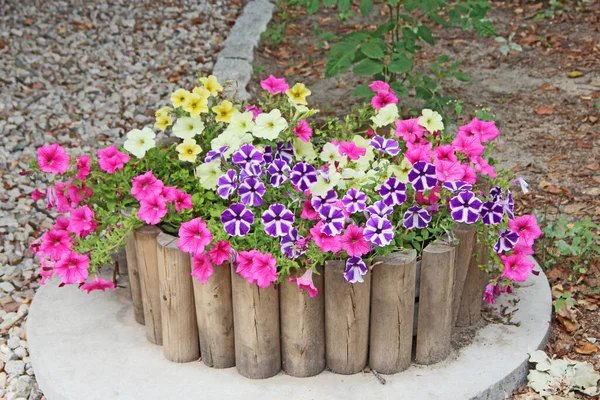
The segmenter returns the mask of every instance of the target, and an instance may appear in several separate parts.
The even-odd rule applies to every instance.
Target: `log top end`
[[[413,262],[416,260],[417,254],[416,250],[412,249],[408,250],[395,252],[386,256],[378,257],[373,261],[377,262],[381,262],[386,264],[399,265],[405,265]]]
[[[452,253],[455,251],[453,246],[447,245],[449,244],[437,243],[431,243],[422,251],[425,253],[439,254],[448,253]]]
[[[169,234],[162,232],[158,235],[157,240],[157,242],[159,246],[166,248],[171,248],[175,249],[178,248],[178,238]]]

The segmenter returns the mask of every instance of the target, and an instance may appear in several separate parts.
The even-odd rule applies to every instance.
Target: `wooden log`
[[[284,371],[291,376],[300,377],[307,377],[317,375],[325,369],[325,321],[323,268],[319,267],[318,271],[320,275],[313,274],[313,282],[319,293],[316,297],[312,298],[294,282],[284,279],[280,286],[280,307],[281,329],[282,364]],[[305,273],[307,269],[300,269],[293,272],[290,276],[298,278]]]
[[[401,371],[409,367],[411,363],[415,301],[416,259],[417,254],[414,249],[407,252],[397,252],[385,257],[375,258],[372,273],[372,285],[369,366],[375,371],[386,374],[393,374]]]
[[[279,318],[279,294],[277,286],[273,286],[266,288],[259,288],[256,283],[252,284],[236,273],[232,266],[232,290],[235,342],[235,356],[236,366],[240,374],[251,379],[263,379],[276,375],[281,369],[280,323]]]
[[[369,321],[371,278],[370,273],[365,275],[363,283],[349,284],[344,277],[345,261],[332,260],[325,263],[325,316],[326,338],[326,356],[328,368],[334,372],[348,375],[357,373],[363,370],[367,364],[368,358],[369,332]]]
[[[453,314],[452,325],[455,325],[461,300],[463,290],[473,253],[476,230],[476,226],[464,224],[458,224],[453,231],[454,237],[459,241],[455,248],[455,265],[453,295],[452,304]]]
[[[475,251],[471,259],[468,272],[462,292],[455,325],[461,327],[466,327],[478,324],[482,319],[481,313],[484,290],[488,280],[488,274],[479,267],[482,265],[487,265],[489,261],[489,248],[483,243],[477,243],[475,247]]]
[[[141,291],[147,339],[152,343],[162,345],[162,330],[160,304],[160,289],[158,273],[157,245],[156,240],[161,231],[158,227],[148,225],[137,230],[135,234],[136,252],[137,265],[140,273],[140,287]]]
[[[423,250],[421,268],[419,306],[416,347],[416,363],[428,365],[442,361],[449,355],[451,348],[452,314],[452,292],[454,276],[455,247],[442,244],[432,243]]]
[[[135,236],[135,233],[131,233],[128,238],[126,245],[126,249],[127,267],[129,280],[129,284],[132,300],[134,315],[135,320],[144,326],[144,316],[142,296],[140,284],[140,276],[137,262]]]
[[[229,264],[220,266],[215,266],[213,275],[204,284],[197,279],[193,279],[195,305],[200,341],[200,346],[202,361],[208,366],[216,368],[227,368],[235,366],[234,324],[233,317],[231,271]]]
[[[182,252],[177,246],[178,238],[162,232],[157,238],[157,252],[160,289],[163,350],[165,358],[171,361],[181,363],[198,360],[200,356],[198,329],[196,318],[193,286],[189,254]]]

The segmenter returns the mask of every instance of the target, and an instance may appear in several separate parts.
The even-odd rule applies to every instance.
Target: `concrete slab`
[[[541,273],[516,290],[515,295],[505,296],[499,305],[507,304],[510,299],[520,298],[513,321],[521,322],[520,327],[492,324],[480,330],[472,344],[454,353],[444,362],[428,367],[414,365],[402,373],[386,377],[387,384],[383,385],[371,374],[344,376],[325,372],[313,378],[293,378],[282,373],[272,378],[258,381],[244,378],[233,368],[222,370],[208,368],[201,362],[178,364],[167,361],[163,356],[161,347],[149,343],[145,338],[144,327],[135,322],[127,289],[120,288],[110,293],[83,294],[74,287],[59,288],[56,281],[49,283],[38,291],[31,306],[27,332],[33,366],[40,387],[48,400],[195,399],[320,399],[388,399],[392,398],[415,399],[502,399],[524,380],[527,373],[527,352],[541,347],[546,340],[551,314],[551,293],[545,274]]]

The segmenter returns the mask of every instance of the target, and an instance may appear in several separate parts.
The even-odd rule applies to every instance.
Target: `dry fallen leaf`
[[[542,106],[535,110],[535,113],[539,115],[550,115],[554,113],[554,108],[550,106]]]
[[[575,70],[573,71],[571,71],[566,75],[570,78],[578,78],[583,76],[584,74],[582,72]]]
[[[589,342],[585,342],[583,345],[575,347],[575,351],[579,354],[588,355],[593,354],[599,351],[598,347],[594,344]]]
[[[575,332],[579,327],[579,325],[575,322],[561,315],[556,315],[556,317],[559,321],[565,328],[568,332]]]

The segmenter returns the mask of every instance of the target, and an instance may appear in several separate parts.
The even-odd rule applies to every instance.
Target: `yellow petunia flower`
[[[204,113],[208,112],[208,104],[207,100],[202,98],[200,95],[196,94],[190,93],[186,102],[184,103],[183,108],[184,111],[189,112],[192,118],[196,118],[201,114],[199,113]]]
[[[196,161],[197,155],[201,152],[201,148],[194,139],[184,139],[184,141],[175,148],[179,153],[179,160],[183,161],[194,162]]]
[[[217,77],[213,75],[208,76],[210,77],[204,77],[199,79],[205,89],[209,91],[212,96],[216,96],[218,93],[223,91],[223,87],[218,81]]]
[[[168,114],[162,114],[157,116],[156,119],[154,126],[155,128],[163,131],[167,129],[173,122],[171,115],[167,113]]]
[[[155,117],[158,118],[162,116],[170,114],[173,110],[173,108],[168,106],[166,106],[159,109],[155,112]]]
[[[216,114],[215,120],[219,122],[224,122],[229,123],[233,114],[239,111],[234,108],[232,103],[228,100],[224,100],[217,106],[212,107],[212,111]]]
[[[182,107],[184,104],[188,99],[188,97],[191,93],[189,91],[180,88],[173,93],[172,93],[170,98],[172,103],[175,108]]]
[[[307,104],[306,99],[307,96],[311,95],[311,91],[302,83],[296,83],[294,86],[286,91],[286,95],[296,104],[300,104],[305,105]]]
[[[208,90],[204,87],[195,87],[192,91],[192,93],[200,95],[201,98],[208,100],[211,94],[209,90]]]

